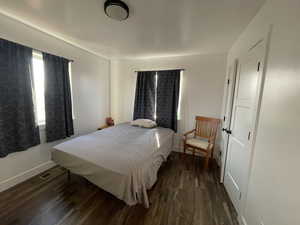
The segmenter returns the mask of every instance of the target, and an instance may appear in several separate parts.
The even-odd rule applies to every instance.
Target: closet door
[[[224,183],[230,197],[237,211],[240,212],[241,207],[241,203],[246,196],[250,165],[252,154],[252,150],[253,140],[258,112],[259,99],[261,87],[262,75],[262,64],[264,56],[264,42],[260,43],[246,53],[239,61],[238,66],[238,71],[236,81],[234,99],[232,110],[232,115],[230,129],[225,130],[229,136]]]

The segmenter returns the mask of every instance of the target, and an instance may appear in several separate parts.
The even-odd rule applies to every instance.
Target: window
[[[155,104],[154,108],[155,106],[154,113],[154,119],[156,122],[157,116],[157,90],[158,78],[158,74],[156,71],[155,78]]]
[[[183,71],[179,72],[181,73],[180,85],[179,94],[178,109],[177,114],[177,120],[181,120],[181,108],[182,92],[182,79]],[[155,104],[154,119],[156,122],[157,116],[157,90],[158,78],[158,74],[156,71],[155,78]]]
[[[32,63],[33,65],[33,73],[35,100],[36,116],[38,125],[44,125],[45,123],[45,102],[44,75],[44,66],[42,53],[41,53],[37,51],[33,51]]]
[[[72,116],[73,120],[75,119],[74,108],[73,93],[72,77],[72,64],[70,61],[68,66],[69,70],[69,74],[70,88],[71,94],[72,110]]]
[[[180,76],[180,85],[179,94],[178,107],[177,116],[177,120],[181,120],[182,112],[181,113],[182,101],[182,97],[183,81],[183,72],[181,69]]]
[[[43,56],[41,52],[37,51],[33,51],[32,55],[33,75],[34,88],[35,102],[35,107],[37,124],[40,125],[45,125],[45,98],[44,77],[44,67]],[[71,97],[73,103],[73,96],[72,81],[71,63],[69,63],[69,74],[71,93]],[[73,104],[72,105],[72,111],[73,119],[75,119],[74,114],[73,108]]]

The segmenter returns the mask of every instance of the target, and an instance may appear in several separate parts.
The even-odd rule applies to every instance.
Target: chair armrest
[[[213,145],[215,144],[216,136],[211,136],[208,140],[209,143]]]
[[[190,134],[196,131],[195,130],[195,129],[192,130],[187,132],[182,135],[186,138],[189,134]]]

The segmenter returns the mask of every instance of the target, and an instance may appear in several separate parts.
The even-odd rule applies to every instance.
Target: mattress
[[[174,132],[169,129],[160,127],[148,129],[150,128],[133,127],[129,123],[125,123],[113,127],[75,138],[55,146],[52,154],[52,158],[54,162],[76,174],[81,175],[99,187],[122,200],[129,205],[134,205],[141,202],[145,207],[149,208],[149,201],[147,191],[153,186],[157,179],[157,173],[161,165],[167,158],[173,148],[173,144]]]

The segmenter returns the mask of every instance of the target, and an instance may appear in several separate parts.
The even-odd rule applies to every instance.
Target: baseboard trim
[[[176,148],[176,147],[171,151],[180,153],[184,154],[193,155],[192,151],[186,151],[186,152],[185,154],[182,148]],[[204,157],[204,155],[201,155],[201,152],[200,154],[196,152],[195,155],[197,158],[198,156],[201,157],[201,156]]]
[[[56,165],[53,161],[49,161],[35,167],[31,169],[21,173],[15,176],[0,182],[0,192],[2,192],[8,189],[33,177],[55,166]]]
[[[184,151],[180,148],[176,147],[174,147],[172,151],[175,152],[181,152],[182,153]]]

